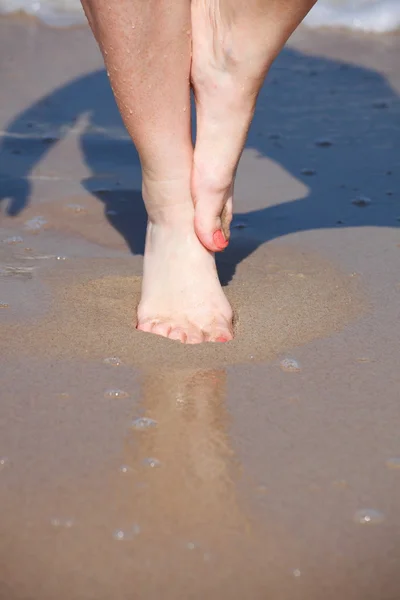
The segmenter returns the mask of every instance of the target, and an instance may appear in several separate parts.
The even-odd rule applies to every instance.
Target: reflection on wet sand
[[[2,562],[7,563],[5,579],[9,586],[8,599],[12,600],[30,591],[29,597],[42,600],[53,598],[155,598],[162,594],[164,598],[244,598],[249,591],[252,598],[263,597],[271,582],[265,572],[266,563],[271,568],[271,557],[259,530],[251,525],[238,497],[237,486],[240,469],[230,445],[228,416],[225,404],[227,376],[225,371],[178,371],[160,372],[152,370],[142,373],[142,401],[136,408],[128,425],[140,417],[148,419],[141,428],[128,427],[121,454],[112,464],[101,471],[83,477],[53,482],[39,490],[40,497],[25,499],[25,505],[17,495],[9,501],[10,522],[2,530]],[[29,524],[21,529],[21,522]]]
[[[169,598],[186,597],[220,597],[228,592],[231,597],[242,597],[249,585],[254,589],[254,569],[258,558],[249,554],[252,541],[251,529],[237,497],[236,488],[239,468],[229,443],[229,423],[225,403],[227,376],[225,371],[182,371],[158,372],[151,370],[144,373],[142,378],[143,404],[140,416],[149,419],[149,427],[134,430],[127,436],[124,451],[123,479],[117,489],[119,513],[125,519],[116,533],[122,542],[132,540],[132,531],[136,533],[134,543],[141,547],[139,561],[142,567],[136,577],[136,584],[141,580],[141,592],[146,598],[150,592],[161,593]]]

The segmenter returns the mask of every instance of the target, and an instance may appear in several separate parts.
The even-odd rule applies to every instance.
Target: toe
[[[203,245],[209,250],[213,252],[223,251],[228,246],[229,240],[229,228],[232,217],[232,185],[225,186],[211,185],[207,182],[204,182],[198,174],[193,181],[193,197],[195,205],[195,219],[194,221],[196,233]]]
[[[161,323],[157,323],[153,324],[153,326],[151,330],[151,333],[165,337],[169,337],[169,334],[171,330],[171,325],[165,322],[159,322]]]
[[[176,328],[171,328],[171,329],[168,336],[170,339],[179,341],[183,343],[185,343],[187,339],[187,335],[185,331],[181,328],[179,327],[174,327]]]
[[[191,344],[199,344],[203,342],[204,342],[204,335],[202,331],[198,328],[194,326],[192,326],[188,329],[187,334],[187,338],[186,343]]]
[[[139,321],[137,324],[136,328],[141,331],[146,332],[148,333],[152,331],[153,326],[153,322],[150,320],[146,320],[144,321]]]
[[[223,343],[233,340],[233,334],[231,328],[228,323],[222,323],[216,326],[215,326],[210,330],[206,333],[206,341],[211,342]]]

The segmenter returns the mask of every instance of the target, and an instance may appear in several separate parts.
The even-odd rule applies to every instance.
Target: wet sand
[[[0,19],[2,93],[0,101],[0,400],[0,598],[5,600],[175,598],[238,598],[396,600],[400,594],[398,563],[400,471],[399,409],[400,228],[400,91],[399,38],[298,31],[276,63],[264,87],[238,175],[236,207],[231,246],[219,259],[219,274],[235,310],[235,342],[189,348],[135,331],[135,309],[140,291],[145,220],[137,155],[118,117],[97,49],[87,29],[53,31],[30,20]]]

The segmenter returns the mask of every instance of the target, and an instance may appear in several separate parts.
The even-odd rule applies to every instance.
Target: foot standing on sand
[[[231,340],[233,336],[232,311],[219,282],[213,254],[228,246],[235,174],[253,115],[258,94],[268,69],[288,38],[314,4],[316,0],[145,0],[122,0],[112,3],[108,0],[82,0],[86,15],[103,55],[113,91],[125,124],[140,155],[143,181],[142,192],[148,215],[142,295],[137,314],[138,329],[188,343]],[[197,117],[196,145],[192,147],[190,121],[190,86],[195,94]]]

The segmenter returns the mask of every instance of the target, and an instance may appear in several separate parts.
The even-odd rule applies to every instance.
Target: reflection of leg
[[[138,149],[143,171],[143,194],[149,219],[146,243],[142,300],[138,312],[138,329],[193,343],[205,340],[231,339],[231,310],[219,284],[213,255],[201,245],[193,229],[194,212],[190,188],[193,153],[190,131],[190,100],[189,79],[191,55],[190,16],[190,0],[119,0],[115,3],[108,0],[82,0],[90,23],[101,47],[115,95],[124,121]]]
[[[135,471],[133,480],[142,484],[141,494],[127,497],[133,519],[138,520],[149,540],[156,541],[158,554],[154,558],[154,546],[147,547],[141,543],[139,560],[145,560],[149,554],[152,558],[151,577],[164,577],[167,598],[225,598],[268,597],[268,594],[254,594],[265,580],[265,564],[270,554],[268,538],[260,534],[260,524],[253,528],[246,512],[242,509],[237,487],[240,469],[234,458],[228,433],[229,424],[225,401],[227,383],[225,371],[188,371],[150,372],[143,375],[144,414],[157,421],[157,427],[133,434],[133,440],[127,447],[128,456],[124,459]],[[160,461],[159,468],[151,468],[145,457],[154,457]]]
[[[148,492],[144,493],[145,507],[152,499],[152,520],[159,515],[171,522],[179,522],[183,534],[187,535],[204,523],[208,523],[207,532],[210,537],[217,524],[221,534],[230,524],[242,522],[243,517],[239,516],[233,480],[232,452],[229,446],[227,432],[227,417],[225,409],[226,375],[225,371],[182,371],[158,372],[150,371],[143,376],[144,413],[159,424],[144,435],[135,436],[139,443],[135,458],[148,485]],[[140,466],[146,457],[154,457],[161,461],[162,467],[155,473],[150,469]],[[161,504],[158,508],[153,505],[157,498]]]
[[[192,78],[196,97],[198,130],[194,158],[192,191],[196,206],[195,225],[197,234],[205,246],[215,252],[224,246],[221,234],[214,234],[222,228],[227,238],[232,212],[233,182],[236,169],[253,115],[257,96],[267,71],[289,36],[315,2],[310,0],[192,0],[193,61],[192,66]]]

